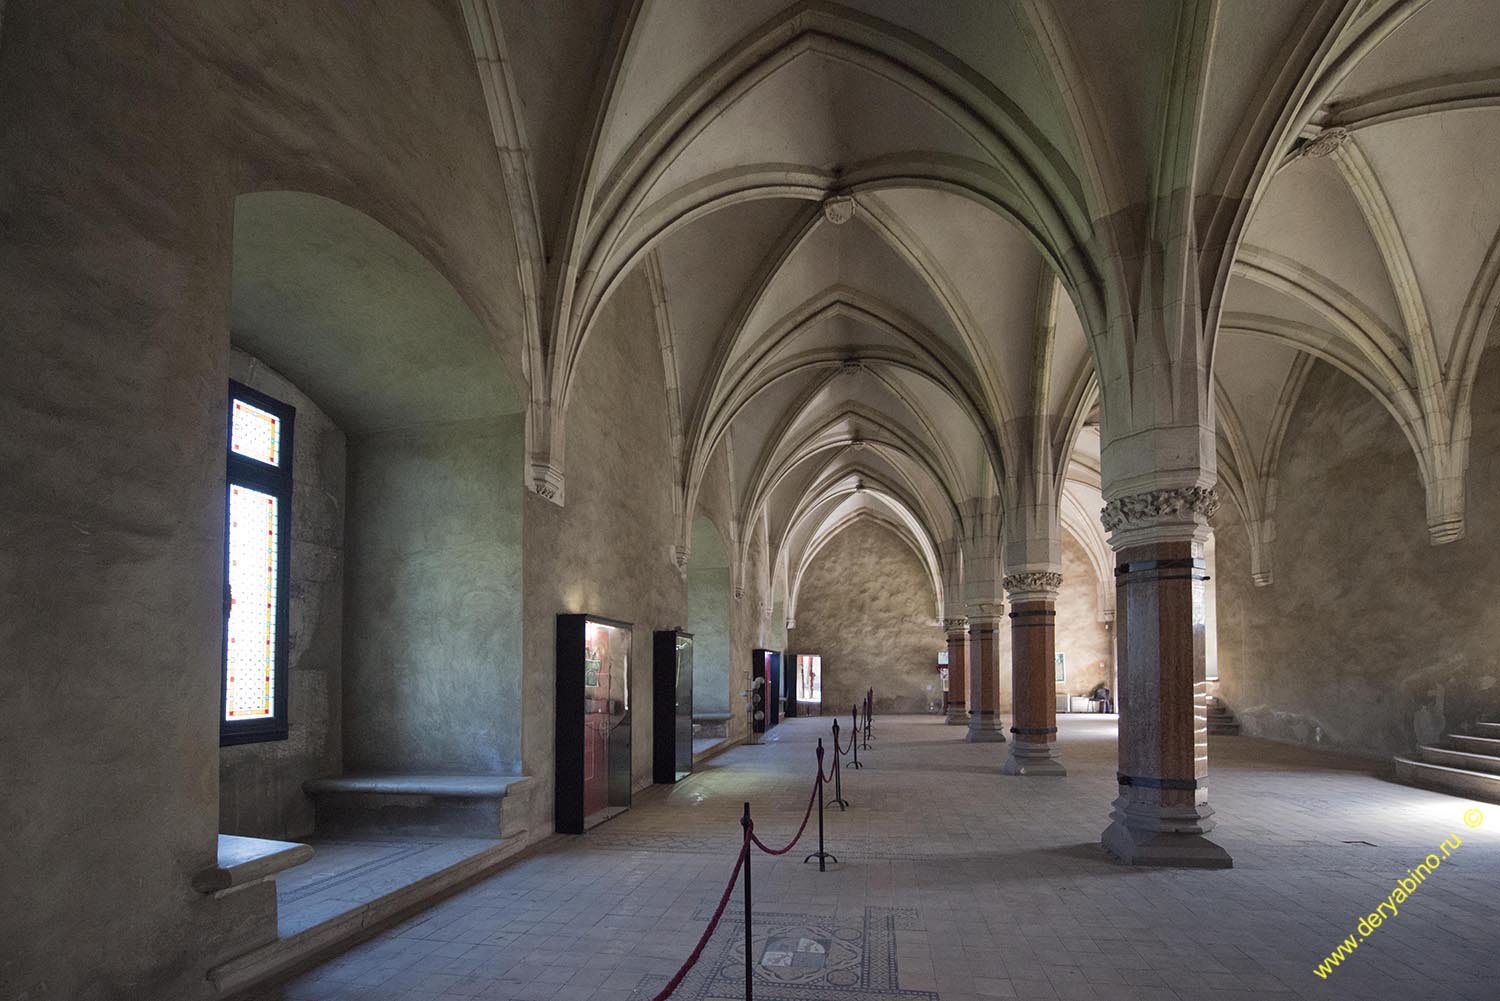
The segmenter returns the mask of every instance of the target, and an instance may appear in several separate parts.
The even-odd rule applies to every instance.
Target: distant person
[[[1101,683],[1092,691],[1089,697],[1092,701],[1102,703],[1101,713],[1112,713],[1115,711],[1110,690],[1107,686]]]

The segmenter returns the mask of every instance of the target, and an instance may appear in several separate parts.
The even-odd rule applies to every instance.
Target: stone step
[[[1494,755],[1500,755],[1500,738],[1495,738],[1456,734],[1447,734],[1447,741],[1453,749],[1462,751]]]
[[[1500,722],[1481,721],[1475,724],[1474,732],[1475,736],[1500,738]]]
[[[1420,753],[1423,760],[1427,763],[1500,775],[1500,756],[1463,751],[1429,745],[1421,748]]]
[[[1240,731],[1240,725],[1236,722],[1223,723],[1214,721],[1210,721],[1207,727],[1207,733],[1210,735],[1225,736],[1232,736],[1239,735]]]
[[[1432,789],[1453,795],[1490,802],[1500,803],[1500,775],[1444,766],[1398,756],[1394,759],[1397,781]]]
[[[458,863],[385,893],[293,934],[284,936],[209,970],[208,978],[220,997],[234,995],[307,964],[316,957],[325,956],[370,937],[376,931],[400,917],[412,915],[505,866],[529,844],[526,830],[517,830],[511,837]]]

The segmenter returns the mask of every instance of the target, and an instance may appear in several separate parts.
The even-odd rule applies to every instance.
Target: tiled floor
[[[1097,844],[1114,790],[1115,722],[1109,717],[1074,716],[1059,721],[1067,779],[1010,778],[999,774],[1004,745],[962,743],[962,731],[927,717],[879,718],[865,770],[845,772],[850,809],[827,817],[828,847],[841,861],[824,873],[801,861],[817,831],[787,856],[753,858],[756,998],[808,1001],[979,1001],[987,998],[1248,1001],[1252,999],[1497,999],[1500,989],[1500,805],[1478,830],[1463,826],[1464,811],[1477,804],[1386,782],[1363,763],[1243,738],[1214,738],[1211,770],[1218,839],[1236,858],[1228,871],[1143,871],[1112,864]],[[751,802],[758,833],[772,846],[791,836],[812,787],[812,740],[825,731],[822,720],[786,722],[758,746],[734,748],[682,784],[642,795],[627,815],[530,858],[280,988],[258,995],[266,999],[369,999],[471,997],[525,1001],[626,1001],[651,998],[691,950],[724,886],[739,843],[741,802]],[[737,893],[719,930],[674,997],[697,1000],[743,997],[741,902]],[[1397,879],[1454,833],[1464,842],[1327,981],[1313,967],[1391,892]]]
[[[430,839],[394,837],[387,839],[365,840],[325,838],[306,839],[314,849],[314,858],[277,876],[278,922],[280,936],[285,938],[381,897],[499,844],[498,840],[470,839]]]

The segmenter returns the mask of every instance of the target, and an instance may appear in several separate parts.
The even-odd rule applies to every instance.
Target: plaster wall
[[[226,390],[233,205],[237,193],[268,188],[313,190],[369,213],[413,243],[451,280],[518,371],[519,294],[500,164],[458,5],[379,0],[353,5],[327,0],[271,5],[214,0],[8,0],[0,44],[0,313],[0,573],[0,756],[6,775],[0,818],[7,849],[0,857],[0,996],[12,999],[206,998],[206,970],[275,936],[273,895],[255,890],[217,899],[191,890],[191,875],[215,863],[220,816],[218,723]]]
[[[823,666],[823,711],[845,715],[874,686],[878,712],[920,713],[940,711],[942,697],[936,657],[945,646],[945,634],[932,615],[935,600],[929,576],[914,551],[889,529],[862,518],[841,531],[823,547],[806,570],[798,597],[795,628],[788,631],[788,654],[821,654]]]
[[[233,348],[229,361],[230,377],[292,405],[296,410],[294,441],[288,651],[288,739],[220,748],[220,830],[224,833],[285,840],[305,837],[313,829],[313,807],[301,784],[309,778],[338,773],[341,762],[341,702],[346,436],[312,400],[286,379],[246,353]]]
[[[1113,633],[1099,617],[1098,582],[1093,566],[1081,546],[1068,534],[1064,532],[1062,550],[1062,583],[1056,604],[1055,650],[1065,655],[1065,680],[1056,690],[1071,695],[1086,695],[1102,682],[1113,690]]]
[[[524,606],[525,623],[523,696],[526,707],[522,771],[536,779],[525,816],[532,836],[546,836],[553,830],[556,614],[591,613],[632,623],[631,699],[633,788],[650,784],[652,631],[682,625],[687,621],[686,587],[671,557],[676,537],[670,440],[661,413],[665,382],[649,289],[638,274],[625,282],[606,304],[580,358],[567,417],[565,506],[560,507],[528,491],[524,504],[525,537]]]
[[[346,631],[344,673],[344,765],[349,771],[505,774],[519,771],[521,720],[521,506],[524,427],[520,416],[404,428],[357,437],[350,444]]]
[[[1251,581],[1245,529],[1233,504],[1225,504],[1216,520],[1220,694],[1251,735],[1381,757],[1408,750],[1500,712],[1500,579],[1493,571],[1500,557],[1500,361],[1492,351],[1482,360],[1474,393],[1466,536],[1438,548],[1428,544],[1423,494],[1410,448],[1385,410],[1351,379],[1321,363],[1309,377],[1283,449],[1273,551],[1275,582],[1259,589]]]
[[[729,680],[732,654],[730,613],[732,601],[729,568],[695,568],[690,566],[687,578],[688,630],[694,634],[694,683],[693,700],[695,713],[721,713],[730,711],[731,699]]]

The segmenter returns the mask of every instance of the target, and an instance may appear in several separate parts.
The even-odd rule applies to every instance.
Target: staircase
[[[1398,756],[1394,758],[1397,781],[1470,798],[1500,803],[1500,722],[1478,722],[1472,734],[1447,734],[1445,746],[1423,746],[1415,758]]]
[[[1209,735],[1228,736],[1239,735],[1240,725],[1233,714],[1221,700],[1214,696],[1207,696],[1207,731]]]

